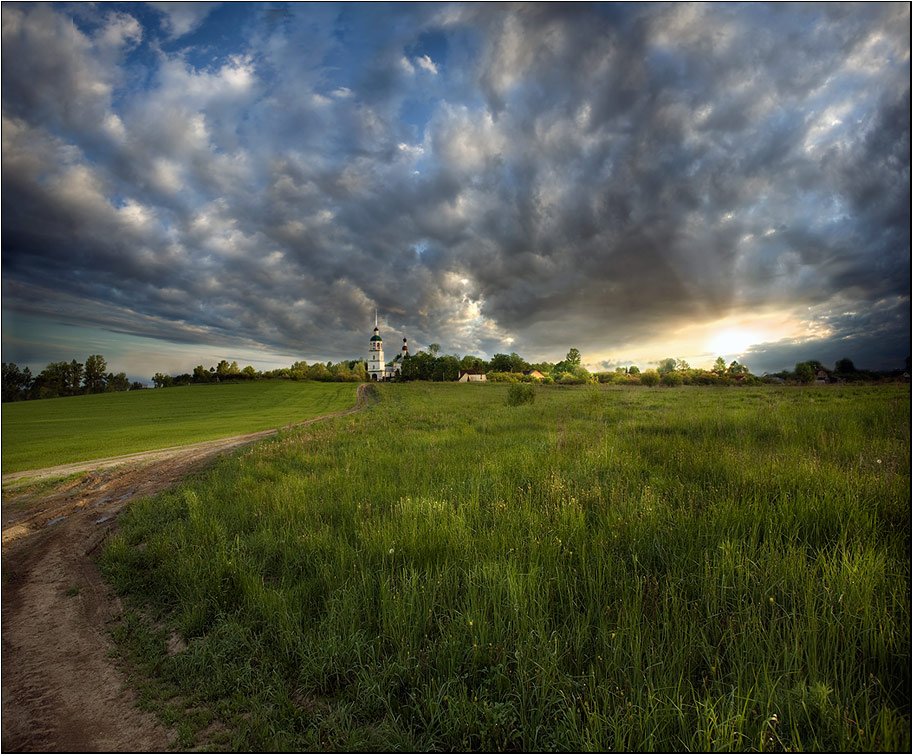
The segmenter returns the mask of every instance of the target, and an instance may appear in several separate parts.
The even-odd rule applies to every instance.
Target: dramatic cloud
[[[790,367],[799,359],[852,357],[861,367],[900,367],[910,352],[910,6],[906,4],[520,6],[509,10],[482,5],[165,5],[3,5],[3,306],[12,324],[29,320],[28,338],[5,326],[3,359],[25,361],[64,324],[216,352],[334,360],[362,356],[376,307],[391,343],[402,337],[460,354],[516,351],[530,359],[559,359],[575,345],[590,365],[647,364],[670,355],[707,365],[724,349],[759,372]],[[47,353],[43,361],[80,356]]]

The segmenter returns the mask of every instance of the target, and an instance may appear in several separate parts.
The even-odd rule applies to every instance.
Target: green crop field
[[[216,465],[173,491],[132,504],[101,557],[105,575],[131,606],[114,635],[139,677],[143,700],[178,730],[180,748],[191,748],[202,736],[219,749],[269,751],[326,750],[367,751],[909,751],[911,727],[910,395],[908,386],[708,388],[538,387],[532,403],[508,407],[505,385],[378,385],[379,403],[361,413],[286,433]]]
[[[250,383],[192,386],[153,390],[111,393],[2,404],[2,472],[7,473],[220,438],[226,436],[274,428],[354,406],[356,385],[351,383],[322,383],[279,381],[260,381]]]

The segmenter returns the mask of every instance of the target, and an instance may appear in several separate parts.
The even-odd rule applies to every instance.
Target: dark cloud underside
[[[772,339],[746,353],[752,368],[774,369],[846,347],[875,365],[902,364],[910,349],[910,8],[909,4],[521,6],[510,10],[483,5],[292,6],[278,18],[263,6],[3,5],[3,302],[9,310],[177,342],[236,344],[323,359],[359,356],[375,306],[391,333],[465,354],[511,350],[557,360],[573,343],[595,362],[625,346],[657,344],[656,360],[677,349],[663,334],[734,317],[781,311],[800,323],[814,311],[827,326],[818,342]]]

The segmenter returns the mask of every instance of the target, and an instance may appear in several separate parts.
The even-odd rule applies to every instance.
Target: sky
[[[2,27],[2,360],[39,371],[49,362],[104,354],[110,368],[147,383],[154,372],[178,373],[225,359],[262,369],[306,362],[366,358],[376,314],[390,357],[406,337],[413,351],[433,343],[458,356],[517,352],[530,361],[559,361],[574,346],[592,371],[633,364],[645,369],[670,356],[708,368],[718,355],[744,363],[756,374],[779,371],[811,358],[830,366],[844,356],[869,369],[903,368],[911,350],[911,7],[907,3],[494,5],[490,4],[3,3]]]

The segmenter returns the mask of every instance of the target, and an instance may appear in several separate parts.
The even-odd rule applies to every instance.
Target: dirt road
[[[96,568],[94,558],[115,523],[116,514],[133,499],[166,490],[219,455],[275,434],[270,430],[207,442],[3,476],[3,486],[28,477],[29,487],[4,494],[2,513],[2,750],[8,752],[165,751],[175,735],[136,707],[134,691],[126,687],[126,677],[109,656],[112,647],[107,628],[121,610],[118,599],[110,595]],[[299,423],[303,425],[362,410],[373,397],[367,384],[359,387],[354,408]],[[60,482],[43,487],[30,482],[77,474]]]

